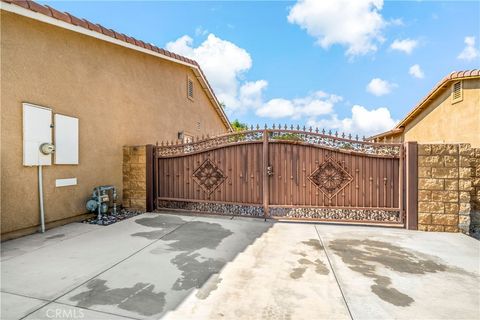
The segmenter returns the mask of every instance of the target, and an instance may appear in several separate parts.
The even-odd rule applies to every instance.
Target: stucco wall
[[[480,79],[472,79],[470,80],[463,80],[463,101],[453,104],[451,102],[451,85],[441,94],[431,102],[425,111],[406,126],[404,133],[404,141],[416,141],[419,143],[469,143],[473,147],[480,147]]]
[[[165,139],[176,139],[178,131],[184,130],[194,135],[227,131],[198,82],[195,82],[195,101],[189,100],[186,95],[187,76],[196,79],[192,71],[187,67],[139,52],[10,13],[1,10],[1,109],[1,228],[2,234],[16,230],[39,225],[37,182],[37,168],[22,166],[22,101],[52,108],[54,113],[59,113],[79,118],[80,144],[80,165],[53,165],[44,169],[44,183],[46,222],[52,222],[84,213],[84,204],[93,187],[102,184],[114,184],[122,191],[122,146],[148,144]],[[77,177],[78,186],[55,188],[55,179]],[[196,129],[198,120],[201,129]]]

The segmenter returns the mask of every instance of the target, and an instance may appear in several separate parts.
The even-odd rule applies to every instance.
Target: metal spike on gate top
[[[332,131],[330,129],[328,132],[328,135],[332,135]]]
[[[163,140],[162,139],[161,145],[163,148],[164,144]],[[158,143],[157,141],[157,145],[158,147]]]
[[[363,141],[366,141],[366,139],[364,135],[362,138]]]
[[[257,122],[256,129],[257,130],[261,129],[260,128],[259,124]]]
[[[209,139],[210,137],[208,133],[207,132],[206,138]]]
[[[319,131],[318,127],[316,127],[315,132],[318,133],[319,133]]]
[[[304,124],[303,129],[303,131],[306,131],[306,126]]]
[[[312,132],[312,126],[310,126],[309,129],[310,132]]]
[[[359,139],[359,138],[358,134],[356,134],[355,139],[357,142]]]
[[[166,144],[166,146],[169,146],[169,143],[167,139]]]
[[[251,125],[250,128],[250,130],[253,130],[253,125]]]
[[[351,141],[352,137],[351,133],[349,133],[348,137]]]
[[[275,129],[275,124],[273,124],[272,127],[272,129]]]
[[[266,123],[265,122],[264,129],[268,129],[268,127]]]
[[[285,130],[289,129],[288,128],[287,124],[285,124],[284,127]]]
[[[326,129],[322,128],[322,134],[325,134],[325,130]]]
[[[335,136],[338,137],[338,131],[335,131]]]
[[[342,138],[345,138],[345,134],[346,133],[342,132]]]
[[[290,127],[291,130],[295,129],[294,128],[293,123]]]

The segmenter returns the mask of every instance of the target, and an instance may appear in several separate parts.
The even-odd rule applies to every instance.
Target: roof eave
[[[172,62],[190,67],[196,75],[210,101],[219,115],[224,125],[230,131],[234,131],[227,116],[214,93],[198,63],[195,61],[167,51],[152,45],[105,28],[96,24],[95,25],[88,21],[79,19],[69,14],[70,19],[74,18],[80,21],[78,25],[53,17],[50,10],[56,10],[50,7],[40,5],[32,1],[14,2],[0,0],[0,9],[33,19],[39,21],[76,32],[131,49],[161,58]],[[102,30],[102,33],[92,29],[88,29],[80,25],[83,23]],[[126,39],[121,41],[116,35]],[[32,9],[24,6],[36,6]],[[114,36],[109,35],[111,32]]]

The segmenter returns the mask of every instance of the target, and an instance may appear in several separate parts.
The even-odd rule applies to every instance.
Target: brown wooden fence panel
[[[353,222],[404,224],[403,200],[403,146],[399,144],[371,143],[315,132],[272,128],[263,130],[253,130],[228,134],[184,144],[158,145],[155,150],[156,184],[156,208],[183,209],[195,211],[288,219],[329,220]]]

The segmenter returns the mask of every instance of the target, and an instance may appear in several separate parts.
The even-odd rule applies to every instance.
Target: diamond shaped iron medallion
[[[224,182],[226,178],[224,174],[218,166],[209,159],[207,159],[193,172],[193,177],[195,181],[207,194],[211,194],[214,190]]]
[[[314,184],[330,199],[334,197],[337,193],[348,185],[354,178],[339,164],[332,158],[328,157],[309,177],[310,181]]]

